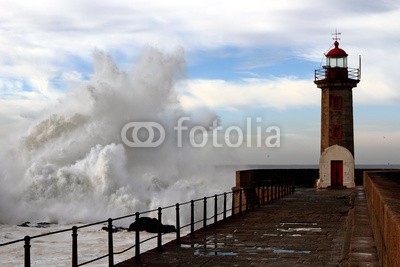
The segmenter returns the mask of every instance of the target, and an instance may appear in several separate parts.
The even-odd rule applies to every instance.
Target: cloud
[[[330,31],[337,27],[355,40],[363,36],[393,36],[393,30],[397,29],[398,5],[390,2],[362,1],[353,1],[349,3],[344,1],[291,1],[287,0],[276,2],[255,0],[243,1],[213,1],[209,0],[195,1],[122,1],[114,2],[98,1],[94,3],[90,1],[58,1],[56,6],[52,0],[40,1],[40,5],[27,5],[21,0],[0,2],[1,11],[0,28],[2,39],[0,56],[1,60],[8,54],[14,55],[16,49],[48,61],[45,65],[51,65],[53,72],[63,67],[69,56],[74,55],[90,60],[93,49],[97,48],[110,52],[121,51],[128,61],[139,53],[141,47],[146,44],[155,45],[163,49],[170,49],[179,45],[191,52],[214,49],[229,46],[250,49],[264,47],[267,51],[272,47],[291,47],[292,53],[314,55],[313,59],[319,61],[322,51],[326,46]],[[22,59],[10,59],[14,66]],[[384,31],[376,25],[383,25]]]
[[[54,101],[65,88],[88,78],[92,70],[87,68],[91,64],[93,51],[99,49],[111,54],[120,65],[130,66],[132,59],[136,59],[145,45],[152,45],[164,50],[171,50],[179,46],[185,48],[190,66],[194,60],[200,65],[203,55],[234,57],[241,54],[235,67],[237,71],[250,71],[256,79],[236,81],[218,77],[219,73],[214,73],[213,78],[188,80],[181,99],[182,103],[188,107],[205,106],[232,109],[256,106],[263,106],[284,110],[293,107],[314,106],[319,104],[319,92],[308,77],[299,77],[294,70],[293,77],[272,78],[260,75],[257,69],[272,68],[288,58],[297,58],[318,64],[331,44],[330,33],[336,28],[343,33],[341,45],[349,54],[350,66],[357,66],[357,55],[362,54],[362,80],[355,92],[356,104],[399,103],[400,94],[396,87],[400,82],[396,67],[400,59],[398,51],[400,26],[398,19],[400,15],[400,4],[393,1],[358,0],[354,1],[319,1],[315,0],[293,1],[288,0],[274,1],[251,0],[245,1],[178,0],[162,1],[82,1],[76,0],[62,1],[40,0],[34,5],[27,5],[26,1],[18,0],[8,1],[0,0],[0,76],[2,83],[0,87],[0,98],[3,102],[3,121],[10,120],[7,116],[29,112],[29,106],[24,104],[31,99],[34,113],[48,101]]]
[[[49,99],[40,94],[33,92],[20,92],[20,93],[11,95],[5,99],[0,97],[0,138],[12,134],[13,136],[20,134],[15,131],[22,130],[24,125],[27,126],[31,123],[33,119],[40,115],[44,108],[53,102],[48,100]]]
[[[230,82],[222,80],[189,80],[182,84],[180,90],[182,95],[180,100],[184,107],[193,108],[200,106],[207,106],[213,108],[225,108],[229,109],[252,108],[257,108],[262,107],[282,110],[290,108],[295,108],[307,106],[318,106],[320,101],[320,93],[309,80],[300,80],[288,77],[283,78],[277,78],[272,80],[262,79],[248,79],[238,82]]]

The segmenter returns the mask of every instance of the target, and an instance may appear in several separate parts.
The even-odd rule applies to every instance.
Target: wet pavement
[[[268,205],[243,214],[227,219],[226,223],[220,222],[215,226],[211,225],[204,229],[196,231],[194,239],[189,236],[183,237],[180,245],[173,241],[163,246],[162,252],[155,249],[142,254],[140,262],[132,259],[119,264],[116,266],[301,266],[305,265],[320,266],[379,266],[375,245],[370,228],[365,198],[362,187],[356,189],[334,190],[318,190],[311,188],[297,188],[295,193],[275,201]]]

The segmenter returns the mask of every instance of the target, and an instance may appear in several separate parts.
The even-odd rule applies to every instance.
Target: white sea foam
[[[90,79],[77,88],[70,89],[57,105],[47,108],[39,119],[34,122],[28,130],[23,129],[7,140],[3,142],[0,158],[0,223],[16,224],[26,221],[45,221],[59,223],[89,222],[184,201],[204,195],[209,195],[229,189],[233,182],[233,173],[230,179],[219,176],[216,180],[213,167],[214,157],[206,148],[198,149],[187,146],[177,148],[173,129],[179,117],[190,115],[193,111],[184,110],[179,103],[175,83],[184,77],[185,69],[184,53],[180,48],[173,53],[167,54],[153,48],[145,48],[141,58],[131,71],[120,70],[111,57],[101,52],[94,52],[94,72]],[[155,121],[163,125],[166,130],[167,138],[161,146],[156,148],[129,148],[122,144],[120,134],[123,125],[132,121]],[[192,119],[197,124],[208,128],[218,116],[205,108]]]

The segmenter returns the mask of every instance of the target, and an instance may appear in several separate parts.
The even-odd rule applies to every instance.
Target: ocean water
[[[71,257],[72,251],[71,232],[67,232],[39,238],[31,241],[31,266],[71,266]],[[108,232],[100,230],[98,226],[91,226],[93,227],[84,228],[78,231],[78,255],[80,263],[108,254]],[[53,225],[47,228],[21,227],[6,225],[0,225],[0,243],[2,243],[17,239],[25,235],[34,235],[71,228],[73,225]],[[8,267],[19,266],[24,266],[24,251],[23,242],[3,247],[0,247],[0,266]],[[114,252],[121,251],[133,245],[135,241],[135,232],[122,231],[113,234]],[[133,257],[135,253],[134,248],[120,255],[114,255],[114,264]],[[157,246],[156,238],[141,245],[141,253]],[[108,266],[108,257],[89,264],[86,266]],[[163,235],[163,244],[176,238],[175,233]],[[140,232],[142,241],[155,235],[151,234],[145,232]]]

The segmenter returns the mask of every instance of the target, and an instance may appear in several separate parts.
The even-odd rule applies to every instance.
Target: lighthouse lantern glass
[[[338,67],[343,68],[347,68],[347,57],[327,57],[327,66],[332,67],[330,68]]]

